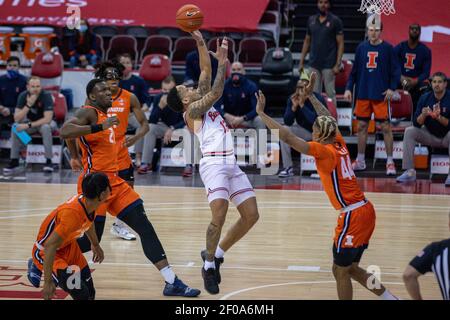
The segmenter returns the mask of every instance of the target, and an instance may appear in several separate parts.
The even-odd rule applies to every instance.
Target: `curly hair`
[[[335,117],[322,115],[323,116],[318,116],[315,121],[314,124],[317,128],[319,130],[319,134],[318,138],[319,142],[325,141],[330,138],[335,136],[337,132],[337,121],[333,118]]]
[[[102,62],[94,66],[96,70],[95,75],[96,78],[105,79],[106,77],[107,72],[106,72],[108,68],[112,68],[116,69],[119,76],[121,79],[123,76],[123,72],[125,68],[118,60],[114,59],[113,60]]]

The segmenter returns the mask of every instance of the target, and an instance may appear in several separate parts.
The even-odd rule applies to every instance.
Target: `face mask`
[[[11,79],[15,79],[18,78],[19,74],[19,72],[15,70],[7,70],[7,77]]]
[[[87,25],[80,25],[80,29],[79,30],[81,33],[85,33],[87,31],[88,27]]]
[[[239,73],[232,73],[231,76],[232,81],[233,85],[237,86],[240,85],[241,81],[242,81],[243,75]]]

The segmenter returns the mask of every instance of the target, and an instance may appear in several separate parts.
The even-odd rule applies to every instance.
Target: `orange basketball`
[[[192,4],[188,4],[183,6],[177,11],[176,18],[176,23],[183,31],[190,32],[197,30],[202,26],[204,17],[202,12],[198,6]]]

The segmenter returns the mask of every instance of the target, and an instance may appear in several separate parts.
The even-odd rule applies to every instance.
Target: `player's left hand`
[[[94,263],[99,263],[103,262],[104,258],[104,253],[100,245],[93,246],[92,244],[91,249],[93,254],[93,258],[92,259]]]
[[[194,40],[196,40],[198,42],[203,41],[203,37],[200,31],[198,30],[196,30],[190,33]]]
[[[256,99],[257,97],[257,101],[256,110],[257,114],[263,114],[266,102],[265,96],[261,90],[259,90],[258,93],[255,93]]]
[[[433,119],[435,119],[439,118],[441,110],[439,105],[435,105],[434,107],[433,105],[433,110],[431,114],[430,114]]]
[[[46,300],[51,300],[55,295],[56,291],[56,287],[52,280],[48,282],[44,282],[43,290],[42,291],[43,299]]]
[[[385,97],[384,101],[392,100],[391,99],[394,94],[394,91],[390,89],[387,89],[386,91],[381,94],[385,95]]]

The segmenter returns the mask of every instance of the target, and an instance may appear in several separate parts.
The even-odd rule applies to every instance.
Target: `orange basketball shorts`
[[[338,248],[358,248],[368,244],[375,227],[376,216],[374,207],[370,201],[364,205],[352,211],[345,212],[340,214],[337,220],[337,226],[335,229],[334,245]]]
[[[372,100],[356,99],[356,105],[354,110],[354,114],[358,120],[369,121],[373,113],[376,121],[383,122],[390,119],[390,115],[391,115],[389,106],[387,102],[382,100]]]
[[[96,211],[96,217],[101,216],[106,216],[106,212],[109,212],[112,216],[116,217],[126,208],[133,203],[139,200],[140,197],[133,188],[130,187],[127,182],[119,177],[117,173],[104,173],[108,176],[112,190],[111,194],[107,201],[101,205]],[[81,193],[82,192],[82,188],[81,184],[85,173],[82,173],[78,179],[78,192]]]
[[[88,265],[86,260],[76,240],[74,240],[64,247],[57,250],[56,253],[53,265],[53,277],[57,280],[57,270],[64,270],[70,266],[78,266],[80,270],[84,269]],[[34,264],[38,267],[39,270],[43,271],[43,266],[45,255],[44,251],[40,250],[35,244],[32,251],[32,256]]]

